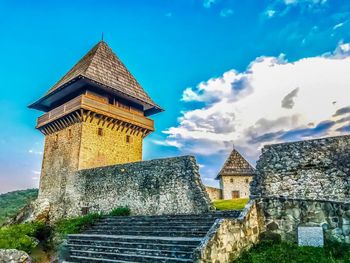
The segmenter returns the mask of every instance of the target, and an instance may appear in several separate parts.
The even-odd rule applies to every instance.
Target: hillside
[[[36,199],[36,198],[38,194],[38,189],[29,189],[25,190],[21,190],[10,192],[4,194],[0,194],[0,226],[10,218],[16,215],[17,212],[32,200]]]

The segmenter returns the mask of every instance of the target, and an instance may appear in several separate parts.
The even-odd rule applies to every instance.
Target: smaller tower
[[[224,199],[245,198],[249,198],[250,193],[249,188],[251,182],[254,174],[255,174],[255,170],[243,156],[234,148],[231,153],[225,162],[224,165],[219,173],[215,179],[220,180],[220,187],[222,190],[222,198]]]

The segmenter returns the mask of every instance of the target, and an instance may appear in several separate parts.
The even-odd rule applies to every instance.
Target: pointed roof
[[[100,41],[77,63],[47,92],[41,100],[69,86],[69,84],[81,78],[86,79],[100,85],[107,87],[112,90],[147,104],[152,107],[162,110],[150,97],[141,86],[113,51],[104,41]],[[40,100],[32,105],[32,106],[39,102]]]
[[[255,174],[255,170],[243,156],[235,149],[233,149],[231,153],[225,162],[224,165],[219,173],[216,178],[216,179],[220,179],[218,178],[223,175],[227,176],[234,175],[251,175]]]

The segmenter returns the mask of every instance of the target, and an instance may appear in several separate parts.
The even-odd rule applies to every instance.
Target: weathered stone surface
[[[258,242],[260,233],[264,231],[264,223],[262,219],[261,212],[254,201],[250,201],[242,212],[238,219],[217,219],[215,223],[210,230],[195,253],[195,258],[194,262],[209,263],[228,263],[239,257],[239,256],[243,251],[249,249],[254,244]]]
[[[251,197],[277,197],[284,196],[290,198],[297,198],[346,202],[350,202],[350,136],[340,136],[282,144],[268,145],[263,148],[261,156],[257,163],[257,173],[251,185]]]
[[[208,193],[210,200],[215,201],[213,200],[218,200],[222,198],[222,190],[218,188],[206,186],[205,188],[207,193]]]
[[[49,220],[52,221],[64,217],[69,217],[81,215],[83,207],[89,212],[107,212],[119,206],[128,206],[131,210],[132,214],[139,215],[146,215],[202,213],[213,209],[208,195],[201,181],[196,162],[194,157],[188,156],[169,158],[124,164],[81,170],[71,174],[68,176],[64,186],[61,190],[61,197],[57,199],[41,198],[38,202],[41,208],[35,209],[36,214],[44,215],[49,206]]]
[[[349,233],[350,187],[350,136],[337,136],[328,138],[264,146],[262,154],[257,164],[257,170],[251,185],[251,196],[260,199],[259,206],[264,212],[265,222],[268,231],[281,236],[282,240],[297,241],[297,229],[299,225],[320,226],[325,230],[325,239],[334,239],[341,242],[349,243],[350,238]]]
[[[31,263],[32,261],[28,254],[23,251],[21,251],[13,249],[0,249],[0,263]]]
[[[350,204],[338,202],[319,200],[291,199],[271,197],[269,198],[261,198],[258,204],[260,208],[264,213],[266,228],[268,232],[278,234],[284,240],[296,242],[298,238],[297,230],[299,225],[306,226],[318,226],[323,228],[325,233],[325,238],[339,241],[340,242],[350,243],[349,225],[350,215],[346,213],[350,210]]]

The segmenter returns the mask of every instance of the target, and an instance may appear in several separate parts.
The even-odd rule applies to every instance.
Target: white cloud
[[[340,23],[336,24],[333,28],[333,30],[335,30],[343,26],[345,24],[343,23]]]
[[[343,126],[350,123],[339,122],[350,115],[346,107],[350,105],[349,97],[350,93],[350,52],[350,43],[341,43],[334,53],[321,56],[304,58],[294,62],[287,62],[283,56],[277,57],[260,57],[253,61],[244,72],[229,70],[220,77],[209,79],[208,81],[199,83],[194,89],[190,87],[184,90],[182,100],[186,102],[198,102],[203,105],[181,114],[178,125],[163,131],[168,135],[166,143],[171,144],[186,153],[206,155],[229,151],[234,143],[250,157],[256,157],[262,144],[293,140],[304,139],[328,135],[338,135],[348,128]],[[343,115],[334,115],[338,109]],[[285,104],[289,107],[281,107]],[[282,102],[286,97],[287,101]]]
[[[233,13],[234,13],[232,9],[226,8],[224,9],[222,9],[220,13],[220,16],[223,17],[227,17],[233,15]]]
[[[217,0],[205,0],[203,1],[203,5],[205,8],[209,8],[217,2]]]
[[[39,171],[33,170],[32,173],[36,175],[40,175],[42,173]]]
[[[276,11],[272,9],[269,9],[265,11],[265,15],[270,18],[272,18],[276,13]]]
[[[38,151],[31,149],[28,151],[28,153],[36,155],[41,155],[44,153],[42,151]]]

